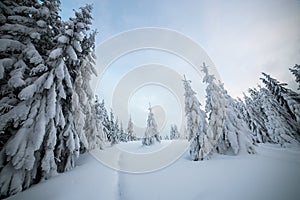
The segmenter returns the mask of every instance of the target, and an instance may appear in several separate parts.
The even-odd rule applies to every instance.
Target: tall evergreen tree
[[[97,95],[96,97],[96,107],[95,105],[96,113],[97,117],[100,121],[102,123],[103,137],[105,141],[109,141],[109,139],[110,123],[111,123],[106,109],[104,100],[100,103]]]
[[[224,97],[225,103],[225,124],[224,131],[226,150],[230,149],[232,150],[234,154],[243,153],[248,153],[250,154],[255,153],[255,148],[254,150],[252,135],[251,131],[244,120],[243,119],[242,114],[238,108],[238,102],[229,95],[225,89],[223,84],[220,83],[219,86]]]
[[[286,112],[290,114],[291,119],[293,119],[299,123],[300,121],[300,95],[292,90],[285,87],[288,84],[282,83],[281,83],[277,80],[273,78],[269,75],[265,73],[262,73],[264,77],[260,79],[262,80],[262,81],[273,96]]]
[[[209,117],[208,119],[209,121],[207,130],[207,134],[209,139],[212,143],[216,150],[221,153],[225,151],[225,146],[226,146],[225,142],[226,138],[225,137],[223,127],[224,129],[225,117],[225,102],[223,94],[219,87],[215,82],[215,78],[214,76],[209,74],[208,71],[208,67],[203,62],[202,71],[203,71],[205,75],[203,79],[203,82],[207,84],[206,93],[206,103],[205,110]]]
[[[44,55],[37,49],[37,45],[41,42],[41,35],[44,29],[39,26],[37,22],[42,21],[46,17],[40,13],[41,11],[36,1],[24,2],[2,1],[0,5],[1,20],[0,25],[0,95],[0,114],[2,115],[7,113],[22,101],[18,97],[18,93],[26,86],[32,83],[43,71],[47,70],[47,66],[45,64]],[[1,141],[0,150],[10,137],[15,134],[19,127],[18,122],[15,122],[15,124],[11,123],[5,127],[1,127],[0,131],[4,132],[0,136]],[[28,78],[30,75],[32,78]]]
[[[252,137],[254,143],[263,143],[267,141],[267,130],[264,123],[263,113],[260,111],[260,107],[257,104],[262,102],[256,102],[256,100],[252,99],[244,94],[245,103],[240,100],[238,104],[239,104],[239,109],[242,116],[248,127],[251,131]]]
[[[291,120],[289,113],[284,109],[282,109],[282,108],[278,102],[274,98],[270,91],[264,88],[260,88],[259,95],[260,93],[260,100],[262,103],[262,110],[265,114],[266,118],[265,121],[265,125],[267,129],[270,142],[275,143],[277,143],[283,145],[286,143],[297,143],[300,141],[299,132],[299,127],[297,123],[293,120]]]
[[[0,155],[0,196],[7,196],[18,192],[41,180],[46,179],[57,172],[61,172],[74,168],[75,160],[79,154],[80,144],[86,144],[86,138],[93,138],[87,142],[94,141],[97,132],[85,134],[78,129],[78,121],[73,119],[80,104],[76,104],[75,94],[80,94],[74,85],[77,73],[83,68],[88,69],[92,66],[84,66],[82,61],[91,61],[88,57],[94,47],[94,40],[89,37],[85,42],[78,39],[79,35],[85,37],[89,24],[82,21],[80,15],[85,16],[91,11],[89,6],[81,8],[80,12],[76,12],[76,17],[71,19],[67,22],[61,22],[57,14],[59,1],[18,1],[14,2],[6,0],[0,3],[1,10],[5,15],[6,21],[2,23],[0,28],[1,36],[0,46],[2,67],[4,71],[0,69],[1,95],[0,106],[1,114],[0,131],[6,133],[7,139],[2,145]],[[84,116],[94,115],[93,110],[88,110]],[[88,127],[95,130],[94,124],[90,119]],[[92,105],[89,99],[86,103]],[[84,84],[88,85],[89,78]],[[87,48],[85,53],[81,50]]]
[[[154,141],[160,142],[159,132],[158,132],[157,128],[157,124],[155,120],[151,105],[149,105],[149,112],[147,122],[147,127],[146,129],[144,138],[142,140],[142,144],[145,145],[151,145],[156,142]]]
[[[122,121],[120,124],[120,141],[124,142],[128,142],[128,134],[124,131]]]
[[[187,124],[187,129],[188,139],[190,142],[190,155],[192,159],[192,160],[196,161],[200,159],[201,160],[202,160],[209,154],[212,149],[209,139],[207,135],[207,128],[206,115],[204,111],[200,108],[201,105],[196,96],[196,92],[192,90],[191,86],[190,85],[191,81],[187,80],[186,79],[184,75],[183,85],[184,83],[185,94],[184,92],[185,100],[185,112]]]
[[[110,125],[109,136],[109,140],[112,146],[113,145],[118,144],[119,142],[119,129],[118,120],[117,118],[114,122],[114,115],[111,109],[110,116]]]
[[[135,141],[136,139],[136,137],[133,131],[133,124],[131,116],[129,118],[127,129],[128,137],[129,141]]]
[[[209,113],[209,120],[208,131],[210,138],[213,142],[214,147],[217,152],[224,154],[230,151],[235,154],[242,153],[240,152],[254,153],[254,148],[250,136],[250,131],[248,130],[246,125],[241,118],[238,117],[237,110],[234,101],[227,93],[222,84],[216,84],[214,76],[210,75],[207,67],[204,63],[202,70],[205,74],[203,81],[207,84],[206,95],[206,112]]]
[[[98,123],[103,135],[102,136],[103,140],[105,141],[109,140],[107,138],[108,130],[106,125],[109,123],[106,107],[105,109],[104,104],[104,99],[100,104],[98,96],[96,94],[95,106],[95,110],[96,114],[97,122]]]
[[[29,187],[33,183],[37,182],[41,179],[49,176],[56,171],[56,166],[54,160],[48,162],[47,165],[42,162],[52,156],[50,152],[54,147],[53,143],[49,139],[45,148],[43,143],[55,133],[53,120],[51,115],[53,110],[51,103],[54,95],[54,90],[49,88],[46,92],[43,85],[47,76],[48,68],[45,61],[47,51],[42,53],[39,47],[44,27],[42,27],[43,22],[47,21],[47,11],[39,5],[37,1],[4,1],[0,3],[1,15],[6,19],[1,22],[0,33],[0,50],[1,54],[0,67],[1,103],[0,130],[5,137],[0,136],[2,142],[0,156],[0,197],[10,195]],[[46,116],[45,111],[48,111]]]
[[[177,125],[176,124],[172,124],[171,126],[170,133],[170,138],[171,140],[178,139],[179,139],[180,135],[178,131]]]

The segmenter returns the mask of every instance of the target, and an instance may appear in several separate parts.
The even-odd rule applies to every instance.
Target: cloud
[[[148,27],[148,26],[174,29],[192,38],[200,44],[207,52],[216,65],[223,82],[231,95],[235,97],[240,95],[250,87],[254,87],[259,81],[260,73],[263,71],[270,74],[274,77],[283,82],[289,83],[291,88],[296,89],[294,78],[288,69],[296,63],[300,63],[300,11],[300,1],[292,0],[277,0],[279,1],[267,0],[263,1],[259,0],[246,1],[232,0],[225,1],[219,0],[209,0],[170,1],[172,0],[160,1],[156,0],[150,1],[139,1],[135,0],[118,2],[117,0],[107,1],[92,1],[94,5],[94,27],[100,31],[97,40],[100,43],[113,35],[134,28]],[[66,8],[70,10],[70,6],[86,3],[86,1],[80,0],[74,1],[63,1],[63,13]]]

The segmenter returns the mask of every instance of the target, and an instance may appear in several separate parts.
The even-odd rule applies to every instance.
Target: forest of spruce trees
[[[90,83],[92,76],[96,75],[95,64],[95,42],[96,30],[91,30],[92,20],[92,5],[86,5],[74,12],[74,16],[65,21],[60,18],[60,0],[2,0],[0,4],[0,156],[0,198],[10,196],[54,175],[73,169],[76,160],[80,154],[95,148],[103,149],[106,142],[112,145],[122,142],[132,141],[137,139],[133,129],[133,124],[131,117],[126,128],[114,115],[113,110],[108,114],[103,101],[94,96]],[[223,85],[213,75],[209,74],[209,67],[204,65],[200,67],[204,74],[204,78],[194,85],[203,82],[206,86],[206,95],[205,110],[201,110],[201,104],[198,100],[189,80],[184,76],[183,84],[184,88],[187,138],[190,142],[190,154],[192,160],[202,160],[208,158],[210,154],[214,152],[225,154],[229,152],[236,154],[243,152],[250,153],[255,153],[255,144],[268,142],[279,144],[284,147],[290,144],[300,144],[300,96],[298,92],[293,91],[266,73],[262,73],[262,86],[249,89],[249,96],[245,95],[243,100],[232,98],[227,92]],[[160,140],[153,114],[150,105],[147,124],[148,128],[141,143],[148,145]],[[289,70],[295,75],[300,90],[300,66],[296,65]],[[179,134],[176,125],[172,125],[170,139],[179,139]]]

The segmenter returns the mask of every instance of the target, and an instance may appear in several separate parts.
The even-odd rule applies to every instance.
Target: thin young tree
[[[136,139],[136,137],[133,130],[133,124],[131,116],[129,118],[127,129],[128,137],[129,141],[135,141]]]
[[[144,145],[151,145],[156,142],[160,142],[159,132],[158,131],[157,124],[155,120],[151,105],[149,105],[149,112],[147,122],[147,126],[144,137],[143,136],[142,143]]]

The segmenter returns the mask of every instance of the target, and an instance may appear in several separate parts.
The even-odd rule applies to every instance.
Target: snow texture
[[[9,198],[11,200],[21,200],[42,199],[46,200],[59,199],[69,199],[78,200],[87,198],[92,200],[97,199],[118,200],[116,199],[131,200],[136,200],[141,199],[141,195],[145,200],[162,199],[172,199],[176,200],[185,199],[204,199],[211,200],[215,199],[248,200],[265,200],[267,199],[278,200],[284,199],[295,200],[299,199],[300,193],[298,187],[300,184],[300,176],[299,172],[300,164],[299,158],[300,154],[300,148],[288,148],[282,149],[278,145],[264,144],[257,147],[258,154],[252,155],[243,155],[234,157],[226,155],[214,155],[209,161],[201,162],[191,162],[188,158],[188,153],[184,154],[181,158],[171,165],[167,167],[152,173],[135,174],[118,172],[106,166],[94,159],[90,154],[82,155],[78,162],[78,167],[68,173],[60,175]],[[115,155],[115,160],[122,165],[129,164],[122,155]],[[130,142],[118,145],[125,145],[131,149],[138,148],[135,143]],[[155,146],[150,146],[146,149],[151,152]]]

